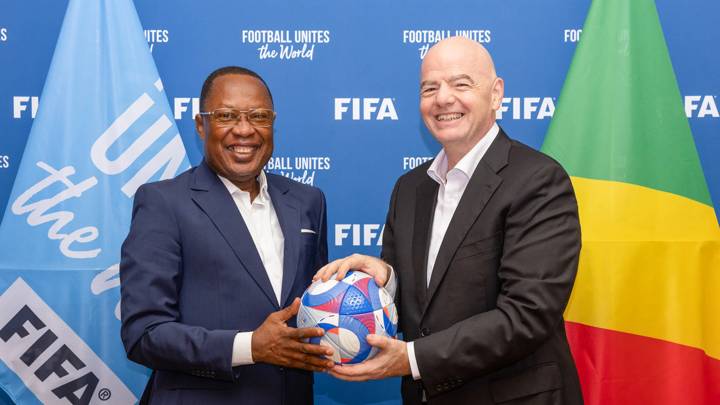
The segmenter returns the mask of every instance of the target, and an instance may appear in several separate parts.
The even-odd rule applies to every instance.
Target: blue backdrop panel
[[[422,124],[418,110],[418,74],[422,55],[437,39],[460,33],[485,43],[495,59],[498,74],[505,79],[506,93],[499,123],[511,136],[537,148],[542,143],[581,31],[591,0],[566,1],[502,0],[403,1],[391,2],[372,0],[361,2],[271,0],[257,4],[224,0],[158,2],[151,0],[135,0],[135,5],[191,164],[197,164],[202,157],[202,146],[193,126],[201,84],[209,72],[223,65],[243,65],[259,72],[269,84],[276,102],[275,154],[266,169],[323,188],[328,200],[328,229],[331,260],[354,252],[377,254],[389,196],[395,178],[438,152],[439,147]],[[44,84],[68,2],[55,0],[29,0],[0,3],[0,150],[0,209],[6,206]],[[720,88],[717,18],[720,13],[720,3],[714,0],[698,0],[691,3],[657,0],[657,6],[685,107],[715,207],[720,207],[720,118],[717,98]],[[398,404],[398,380],[356,384],[342,383],[323,374],[315,379],[318,404]],[[88,112],[78,109],[72,112],[81,117]],[[105,339],[120,339],[110,334]]]

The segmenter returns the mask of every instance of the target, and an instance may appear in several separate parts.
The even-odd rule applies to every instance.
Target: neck
[[[488,133],[494,124],[494,120],[490,125],[479,132],[479,135],[453,143],[443,144],[443,148],[447,157],[448,167],[448,171],[454,168],[460,160],[476,146]]]
[[[482,139],[482,137],[475,142],[470,144],[453,144],[443,145],[447,159],[448,171],[454,168],[461,159],[470,152],[475,145]]]
[[[258,182],[256,178],[252,178],[251,180],[241,182],[237,181],[230,181],[241,190],[250,194],[250,201],[252,202],[259,194],[260,187]]]

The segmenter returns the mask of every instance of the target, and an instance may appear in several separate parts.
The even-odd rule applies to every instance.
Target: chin
[[[438,141],[442,144],[452,143],[460,141],[465,138],[465,134],[459,131],[441,131],[435,136]]]

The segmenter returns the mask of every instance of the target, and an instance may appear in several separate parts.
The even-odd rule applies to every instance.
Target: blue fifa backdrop
[[[483,43],[494,56],[498,73],[506,82],[506,95],[497,118],[510,136],[537,148],[541,147],[584,23],[590,0],[565,1],[499,0],[360,2],[271,0],[257,4],[224,0],[158,2],[149,0],[130,2],[106,2],[119,9],[92,7],[98,1],[84,1],[75,25],[62,29],[69,1],[29,0],[0,3],[0,211],[4,218],[0,234],[0,293],[10,303],[24,302],[74,352],[91,365],[98,382],[87,376],[77,386],[94,386],[92,402],[98,402],[111,389],[111,402],[138,398],[148,371],[124,360],[115,310],[119,293],[113,267],[128,226],[133,182],[167,177],[201,161],[203,148],[192,123],[203,79],[216,67],[241,64],[263,75],[273,92],[278,116],[275,127],[275,154],[265,169],[322,188],[328,199],[328,239],[331,259],[356,252],[378,254],[391,189],[397,177],[435,155],[440,148],[423,125],[418,111],[418,73],[426,49],[440,39],[459,33]],[[720,32],[716,29],[720,3],[714,0],[685,3],[657,0],[656,4],[682,97],[715,208],[720,206],[720,122],[717,97],[720,92]],[[350,384],[318,374],[315,386],[317,404],[399,404],[399,380]],[[19,389],[32,384],[23,376],[36,370],[16,370],[0,362],[0,386],[19,387],[12,395],[21,403],[47,402],[32,391],[44,389],[38,382],[23,394]],[[44,214],[61,211],[74,214],[61,230],[50,231],[56,219],[44,221],[33,201],[58,197],[65,189],[82,194],[56,198]],[[136,116],[137,135],[108,130],[143,94],[147,108]],[[121,157],[111,149],[124,150],[155,124],[165,129],[151,142],[145,138],[146,154]],[[142,170],[168,147],[167,164],[149,173]],[[93,253],[101,251],[80,267],[71,255]],[[1,328],[23,309],[0,306],[13,317],[0,318]],[[61,71],[75,71],[73,81],[58,80]],[[106,34],[95,38],[93,24],[100,24]],[[69,142],[62,140],[67,133],[83,134]],[[56,352],[40,354],[44,361]]]

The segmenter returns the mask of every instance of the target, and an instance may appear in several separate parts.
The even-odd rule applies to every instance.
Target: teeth
[[[233,145],[226,148],[229,150],[236,153],[249,153],[253,152],[255,148],[250,146],[241,146]]]
[[[437,120],[442,121],[449,121],[458,119],[462,117],[464,115],[461,113],[451,113],[447,114],[442,114],[437,116]]]

